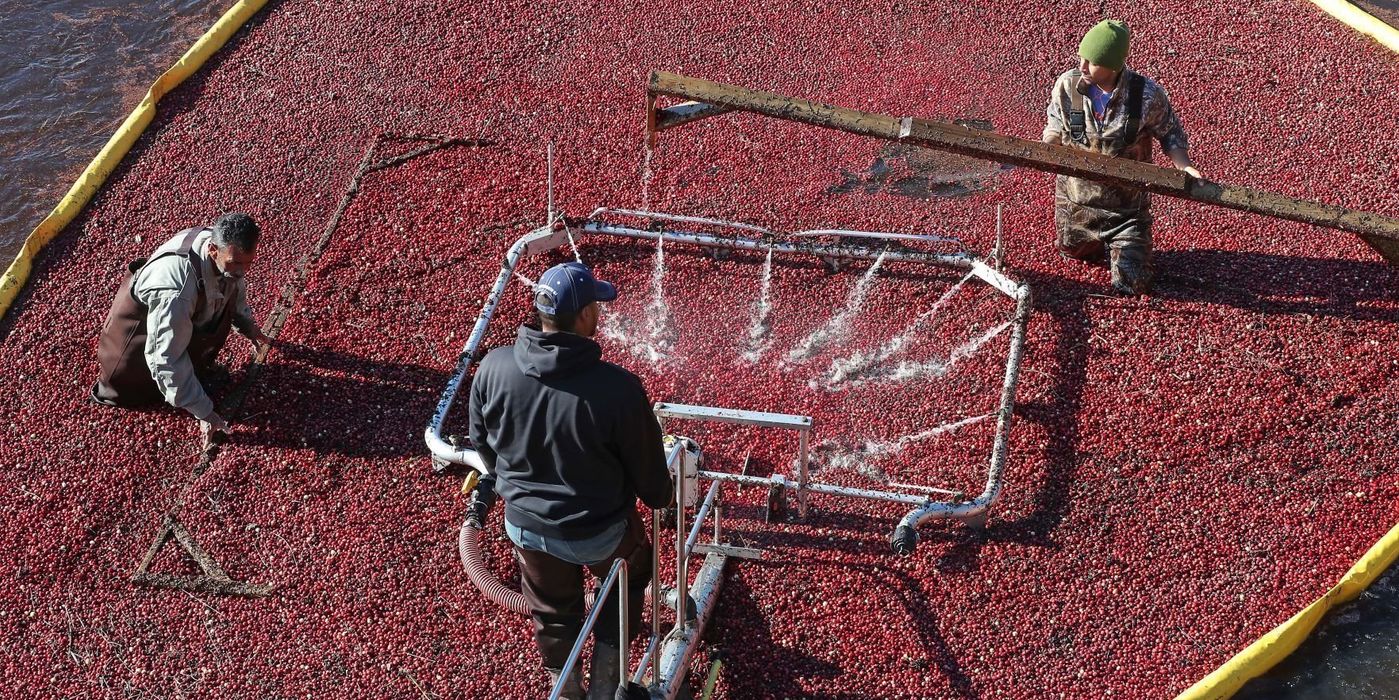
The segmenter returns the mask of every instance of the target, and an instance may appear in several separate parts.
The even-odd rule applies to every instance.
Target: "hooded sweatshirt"
[[[672,483],[665,462],[661,433],[642,382],[633,373],[601,359],[601,347],[589,338],[570,333],[541,331],[522,325],[513,346],[489,351],[478,367],[470,392],[470,435],[505,506],[506,520],[518,527],[548,537],[577,541],[595,535],[628,517],[638,497],[652,509],[670,504]]]

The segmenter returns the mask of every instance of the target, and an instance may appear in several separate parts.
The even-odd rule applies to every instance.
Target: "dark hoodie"
[[[544,536],[577,541],[597,534],[629,516],[638,497],[653,509],[669,505],[672,485],[665,461],[660,429],[640,379],[623,368],[601,360],[601,347],[589,338],[570,333],[541,331],[522,325],[514,346],[491,350],[479,364],[470,392],[470,436],[505,503],[507,519],[514,525]]]

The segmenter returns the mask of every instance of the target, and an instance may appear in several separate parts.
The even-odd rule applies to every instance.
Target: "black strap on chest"
[[[1129,146],[1136,142],[1143,114],[1144,88],[1145,80],[1143,76],[1133,73],[1130,77],[1128,88],[1127,121],[1125,131],[1124,145]]]
[[[1124,131],[1124,146],[1135,143],[1139,133],[1143,112],[1145,77],[1131,72],[1128,82],[1127,107],[1127,120]],[[1073,69],[1069,73],[1074,82],[1074,88],[1070,90],[1070,110],[1068,114],[1068,126],[1071,138],[1078,143],[1087,145],[1085,95],[1077,89],[1078,80],[1082,77],[1079,69]]]
[[[1068,126],[1071,138],[1074,142],[1086,145],[1086,113],[1084,107],[1084,95],[1078,90],[1078,83],[1081,77],[1081,73],[1077,68],[1068,72],[1073,84],[1070,90],[1070,110],[1068,114]]]

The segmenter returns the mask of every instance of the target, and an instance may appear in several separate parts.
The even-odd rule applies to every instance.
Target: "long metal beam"
[[[1393,265],[1399,266],[1399,219],[1250,188],[1195,178],[1180,170],[960,126],[936,121],[871,113],[662,71],[652,71],[648,84],[648,138],[654,138],[655,131],[698,118],[682,120],[654,107],[655,96],[662,95],[706,104],[725,111],[744,111],[797,122],[1071,176],[1129,186],[1155,193],[1355,233]],[[689,113],[698,111],[694,106],[686,106]]]

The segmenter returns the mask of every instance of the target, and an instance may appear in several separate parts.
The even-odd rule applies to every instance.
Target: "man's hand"
[[[1199,170],[1192,165],[1187,165],[1179,168],[1179,169],[1197,179],[1204,179]]]
[[[202,434],[207,445],[211,441],[211,437],[216,433],[227,433],[229,429],[229,424],[216,412],[210,414],[207,418],[199,421]]]
[[[254,357],[263,357],[275,344],[274,339],[266,335],[259,329],[256,336],[250,339],[254,347]]]

